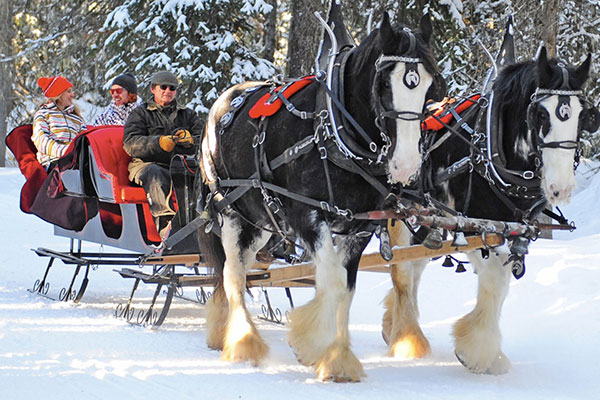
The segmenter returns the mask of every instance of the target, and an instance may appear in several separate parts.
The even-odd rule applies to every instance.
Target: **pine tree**
[[[272,63],[260,57],[262,38],[254,27],[264,24],[265,15],[271,11],[271,6],[263,0],[237,0],[218,2],[203,0],[128,0],[112,11],[106,20],[105,27],[110,33],[103,49],[109,55],[105,77],[113,76],[126,71],[133,71],[141,84],[147,88],[150,76],[158,70],[168,70],[176,74],[181,81],[180,98],[201,113],[206,113],[221,91],[234,84],[247,80],[260,80],[272,77],[276,71]]]

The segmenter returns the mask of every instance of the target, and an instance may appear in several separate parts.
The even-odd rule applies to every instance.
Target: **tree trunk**
[[[13,0],[2,0],[0,3],[0,167],[6,166],[6,155],[5,138],[7,134],[8,120],[13,101],[12,85],[14,74],[13,75],[12,44],[12,40],[14,36],[14,28],[12,19],[13,13]]]
[[[553,57],[556,56],[556,41],[558,33],[559,13],[559,0],[546,0],[542,7],[542,11],[540,16],[541,20],[540,29],[541,37],[547,49],[549,57]]]
[[[291,3],[291,19],[290,30],[288,40],[287,67],[287,75],[290,77],[297,77],[309,74],[313,68],[318,46],[321,36],[322,29],[316,20],[314,14],[315,10],[319,12],[323,18],[326,18],[327,9],[323,5],[320,0],[293,0]]]
[[[277,4],[277,0],[267,0],[267,3],[273,7],[266,19],[265,28],[265,45],[262,57],[272,62],[274,61],[274,53],[276,48],[277,42],[277,15],[278,11]]]

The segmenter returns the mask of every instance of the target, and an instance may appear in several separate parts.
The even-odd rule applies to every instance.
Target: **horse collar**
[[[524,199],[537,199],[542,198],[540,174],[541,158],[536,154],[535,167],[535,171],[530,170],[520,171],[514,170],[507,168],[507,162],[504,153],[502,140],[501,123],[498,108],[494,100],[494,93],[493,91],[485,95],[488,99],[488,106],[485,114],[486,150],[486,155],[487,163],[477,163],[475,169],[487,179],[491,186],[496,187],[501,192],[509,196]]]

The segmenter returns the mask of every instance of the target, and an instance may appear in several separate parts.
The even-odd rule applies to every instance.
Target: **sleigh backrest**
[[[88,134],[87,139],[89,144],[90,158],[90,171],[93,184],[97,194],[100,200],[116,203],[147,203],[147,198],[143,188],[134,186],[129,182],[128,173],[128,165],[131,158],[123,149],[123,127],[110,126],[98,128]]]

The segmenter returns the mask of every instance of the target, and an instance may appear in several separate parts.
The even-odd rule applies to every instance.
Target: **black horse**
[[[302,248],[305,256],[316,264],[316,296],[309,304],[293,309],[289,342],[301,363],[313,366],[321,379],[358,381],[363,374],[362,366],[349,347],[348,316],[355,285],[359,260],[376,227],[373,223],[354,220],[352,214],[380,208],[393,182],[408,182],[420,165],[420,118],[427,98],[442,98],[445,88],[428,44],[432,34],[430,16],[424,15],[416,32],[399,25],[392,26],[385,12],[380,27],[372,32],[358,47],[342,49],[328,72],[330,85],[323,84],[321,76],[304,78],[303,88],[287,100],[284,94],[292,85],[276,90],[264,82],[243,83],[228,89],[211,108],[202,147],[202,174],[209,200],[207,209],[215,219],[220,232],[206,234],[203,228],[198,233],[201,252],[208,264],[215,266],[218,281],[207,311],[207,342],[209,347],[222,350],[224,360],[260,362],[268,351],[266,347],[245,307],[246,272],[255,262],[257,252],[274,236],[281,237],[286,247]],[[253,119],[248,115],[258,98],[266,95],[269,99],[262,105],[268,109],[273,102],[281,101],[287,106],[270,116]]]
[[[591,55],[577,68],[567,66],[557,59],[549,59],[543,47],[537,60],[507,65],[500,72],[489,93],[485,94],[451,126],[434,133],[423,166],[422,178],[423,186],[433,197],[467,216],[508,221],[531,221],[548,203],[555,204],[568,200],[575,186],[574,170],[579,160],[581,131],[595,132],[600,122],[598,110],[582,97],[582,86],[588,77]],[[458,320],[454,327],[455,354],[469,370],[480,373],[500,374],[508,370],[511,364],[501,350],[500,313],[510,283],[511,265],[516,278],[524,272],[522,260],[515,259],[515,254],[494,251],[490,254],[469,253],[469,259],[478,275],[477,303],[470,313]],[[388,343],[391,356],[418,358],[430,353],[430,347],[418,324],[417,290],[426,261],[393,265],[392,272],[394,287],[385,300],[386,311],[383,320],[383,335]],[[406,243],[408,234],[398,231],[391,234],[404,236],[395,240]]]

